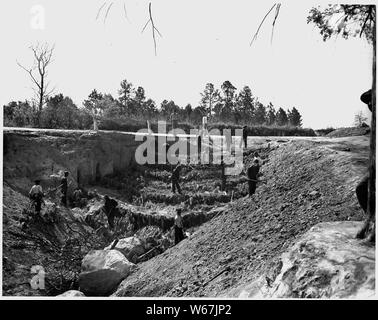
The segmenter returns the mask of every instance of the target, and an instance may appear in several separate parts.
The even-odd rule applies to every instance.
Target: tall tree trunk
[[[374,25],[373,54],[373,74],[372,97],[372,114],[371,127],[370,150],[370,157],[369,178],[368,210],[367,209],[369,222],[372,226],[369,236],[370,240],[375,241],[375,204],[376,200],[375,195],[376,169],[376,39],[375,22]]]
[[[363,227],[359,232],[357,236],[359,238],[365,238],[371,242],[375,242],[375,192],[376,170],[376,165],[375,161],[376,155],[376,39],[375,22],[374,20],[373,35],[373,73],[372,96],[372,117],[371,121],[370,144],[370,153],[369,170],[368,193],[367,216],[365,223]]]

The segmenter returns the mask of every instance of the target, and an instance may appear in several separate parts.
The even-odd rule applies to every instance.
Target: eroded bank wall
[[[30,187],[30,183],[36,179],[41,179],[44,185],[54,184],[54,176],[61,171],[70,171],[71,186],[76,186],[78,182],[83,185],[94,182],[98,179],[106,175],[119,173],[131,166],[136,165],[135,158],[135,150],[141,142],[135,141],[135,135],[111,132],[100,132],[96,133],[84,132],[62,132],[4,131],[3,164],[4,181],[12,184],[24,191]]]

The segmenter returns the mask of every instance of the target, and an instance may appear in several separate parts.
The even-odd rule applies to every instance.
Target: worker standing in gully
[[[258,176],[260,168],[259,161],[256,157],[253,161],[253,164],[248,168],[247,172],[249,191],[249,196],[251,196],[255,193],[256,187],[258,180]]]
[[[182,166],[179,162],[176,167],[174,169],[172,173],[171,179],[172,187],[172,192],[175,193],[177,188],[178,193],[180,194],[182,193],[181,190],[179,183],[180,174]]]
[[[183,224],[183,220],[181,214],[181,210],[182,209],[178,208],[176,210],[176,215],[174,221],[174,225],[175,241],[175,245],[177,244],[184,239]]]
[[[42,203],[44,203],[43,196],[44,198],[44,194],[42,188],[42,187],[40,184],[40,180],[35,180],[35,184],[32,187],[29,193],[29,197],[31,200],[34,206],[35,212],[36,214],[40,214]]]

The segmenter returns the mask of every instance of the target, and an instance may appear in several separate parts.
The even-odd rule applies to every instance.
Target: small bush
[[[331,127],[328,127],[328,128],[316,130],[316,133],[320,136],[324,136],[330,133],[331,131],[332,133],[335,129]]]
[[[261,125],[259,126],[247,126],[247,132],[249,136],[316,136],[314,129],[296,127],[288,126],[267,126]],[[214,123],[210,124],[208,128],[209,130],[216,129],[220,130],[222,132],[223,129],[231,129],[232,135],[235,135],[235,129],[241,129],[242,127],[234,124],[218,123]]]
[[[103,119],[100,121],[99,128],[101,130],[110,130],[128,132],[135,132],[142,129],[147,129],[147,122],[144,120],[138,120],[122,118],[120,119]],[[195,128],[191,124],[187,123],[178,123],[176,127],[183,130],[189,134],[191,128]],[[154,132],[158,132],[158,122],[151,122],[151,130]],[[172,129],[170,121],[167,124],[166,131],[168,132]]]

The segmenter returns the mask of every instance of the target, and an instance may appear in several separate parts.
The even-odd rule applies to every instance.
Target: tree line
[[[160,120],[170,121],[174,120],[178,122],[196,126],[201,124],[204,116],[208,117],[209,123],[221,123],[254,126],[262,125],[269,126],[283,126],[302,127],[302,116],[295,107],[285,110],[281,107],[276,109],[271,102],[266,106],[254,96],[249,86],[245,86],[238,92],[229,80],[222,83],[220,90],[211,83],[207,83],[202,93],[198,106],[192,107],[191,103],[182,108],[172,100],[163,100],[159,106],[151,99],[146,97],[145,89],[140,86],[134,87],[130,81],[123,80],[118,91],[118,97],[114,97],[110,94],[98,92],[95,88],[83,102],[82,106],[78,107],[71,98],[60,93],[46,98],[43,108],[40,102],[30,101],[13,101],[4,106],[4,125],[7,126],[73,129],[89,129],[93,127],[93,120],[109,124],[112,120],[118,123],[128,123],[132,121],[142,121],[149,120],[153,122]],[[105,127],[100,125],[104,129],[115,129]]]

